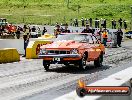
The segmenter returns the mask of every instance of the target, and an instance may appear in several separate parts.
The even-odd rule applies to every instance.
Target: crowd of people
[[[96,18],[94,19],[91,18],[87,19],[86,17],[86,19],[82,17],[81,20],[78,20],[76,17],[73,21],[73,19],[70,20],[70,25],[73,26],[78,27],[79,26],[79,22],[81,22],[81,26],[83,27],[87,24],[89,24],[91,28],[92,27],[98,28],[101,27],[106,28],[108,24],[108,20],[106,19],[101,18],[101,19]],[[120,19],[116,21],[117,20],[113,19],[111,21],[111,27],[112,29],[116,29],[118,27],[122,28],[127,29],[127,21],[122,19],[121,17]],[[94,25],[96,26],[93,26]]]
[[[107,44],[108,35],[108,31],[105,27],[101,27],[99,31],[96,33],[95,32],[95,30],[90,27],[90,24],[86,24],[85,26],[86,26],[82,31],[81,33],[87,33],[97,34],[101,37],[99,37],[100,42],[102,37],[103,38],[103,42],[104,46],[107,46],[106,42]],[[68,24],[65,24],[65,28],[64,29],[61,27],[60,26],[58,23],[56,26],[56,29],[54,30],[54,34],[57,38],[57,34],[58,35],[61,33],[70,33],[70,30],[68,28]],[[121,46],[121,42],[123,37],[123,33],[121,29],[122,28],[118,28],[118,31],[116,32],[117,34],[117,44],[120,48]]]
[[[36,28],[35,26],[31,27],[24,25],[24,27],[20,26],[17,26],[15,25],[10,24],[5,26],[4,25],[0,25],[0,36],[7,35],[11,35],[16,36],[17,39],[19,39],[21,34],[25,33],[25,28],[26,26],[30,34],[32,32],[38,32],[36,33],[40,34],[44,35],[47,31],[45,27],[43,29],[41,34],[41,30],[40,27],[38,27]],[[32,38],[36,38],[39,36],[36,35],[35,36],[31,36]]]
[[[30,27],[26,25],[22,26],[24,27],[16,26],[11,24],[7,26],[0,26],[0,35],[4,35],[2,34],[6,32],[8,34],[16,35],[17,39],[21,38],[20,37],[20,34],[23,33],[24,45],[25,53],[24,57],[26,54],[26,49],[29,42],[29,38],[31,37],[32,39],[31,32],[39,32],[41,31],[41,35],[44,35],[47,31],[47,30],[44,26],[42,32],[40,29],[40,27],[36,27],[38,28],[34,27],[36,26]],[[107,42],[108,36],[108,30],[106,28],[106,21],[103,21],[101,24],[101,26],[99,25],[99,21],[96,17],[95,26],[96,24],[95,28],[97,28],[101,27],[100,30],[96,33],[99,34],[100,38],[99,37],[100,41],[102,37],[103,39],[103,43],[105,47]],[[82,33],[90,33],[95,34],[95,29],[92,28],[92,19],[89,20],[90,24],[89,24],[87,20],[85,24],[85,22],[82,18],[81,22],[82,20],[82,26],[85,27],[82,31]],[[67,22],[65,25],[64,23],[64,28],[63,28],[57,23],[54,30],[54,34],[57,38],[57,34],[58,35],[61,33],[73,33],[69,30]],[[119,20],[120,27],[117,32],[117,43],[120,48],[121,44],[123,33],[121,29],[122,25],[122,19]],[[112,28],[115,28],[114,21],[113,19],[112,22],[112,26],[113,24]],[[78,26],[77,19],[76,20],[75,26]],[[35,38],[39,37],[36,34]]]

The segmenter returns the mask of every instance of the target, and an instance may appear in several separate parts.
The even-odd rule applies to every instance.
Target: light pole
[[[131,10],[131,24],[130,28],[132,29],[132,6],[130,6]]]

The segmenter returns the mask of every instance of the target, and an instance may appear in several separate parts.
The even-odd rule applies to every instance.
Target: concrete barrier
[[[24,54],[25,53],[24,50],[24,43],[23,39],[0,39],[0,48],[16,48],[19,54]]]
[[[26,58],[29,59],[34,59],[38,58],[38,54],[40,50],[40,48],[43,44],[44,45],[48,44],[52,42],[52,40],[37,40],[33,41],[30,41],[27,48],[26,49]]]
[[[4,49],[0,49],[0,63],[8,63],[13,62],[20,61],[20,56],[18,52],[15,48],[2,48]]]
[[[24,47],[24,40],[22,39],[0,39],[0,48],[16,48],[19,54],[25,54]],[[52,35],[47,34],[47,35],[37,38],[30,38],[29,41],[36,41],[45,40],[45,38],[50,39],[55,37]]]
[[[107,77],[108,78],[103,79],[89,85],[87,86],[131,86],[129,80],[130,82],[130,80],[132,77],[132,67],[131,67],[129,68],[128,68],[124,70],[112,75]],[[55,99],[53,100],[132,100],[132,93],[128,96],[86,96],[82,98],[81,98],[77,95],[76,91],[72,91],[74,92],[71,92]]]

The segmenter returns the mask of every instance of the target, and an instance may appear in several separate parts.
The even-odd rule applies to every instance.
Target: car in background
[[[0,18],[0,26],[6,26],[8,23],[6,18]]]
[[[125,33],[125,35],[126,37],[131,39],[132,37],[132,31],[129,31]]]
[[[82,69],[84,70],[87,62],[94,61],[94,65],[97,67],[101,67],[102,65],[103,60],[103,56],[105,52],[105,48],[103,44],[101,44],[99,40],[93,35],[89,33],[65,33],[57,36],[57,37],[54,41],[54,42],[50,44],[44,45],[41,47],[40,48],[39,58],[42,58],[43,60],[43,65],[46,71],[49,70],[50,64],[63,64],[67,66],[67,65],[72,64],[77,65],[82,71]]]

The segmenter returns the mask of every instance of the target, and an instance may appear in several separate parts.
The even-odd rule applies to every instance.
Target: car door
[[[88,55],[88,60],[92,60],[95,59],[95,58],[97,55],[95,51],[94,41],[93,40],[91,35],[88,35],[87,37],[88,43],[87,47]]]

